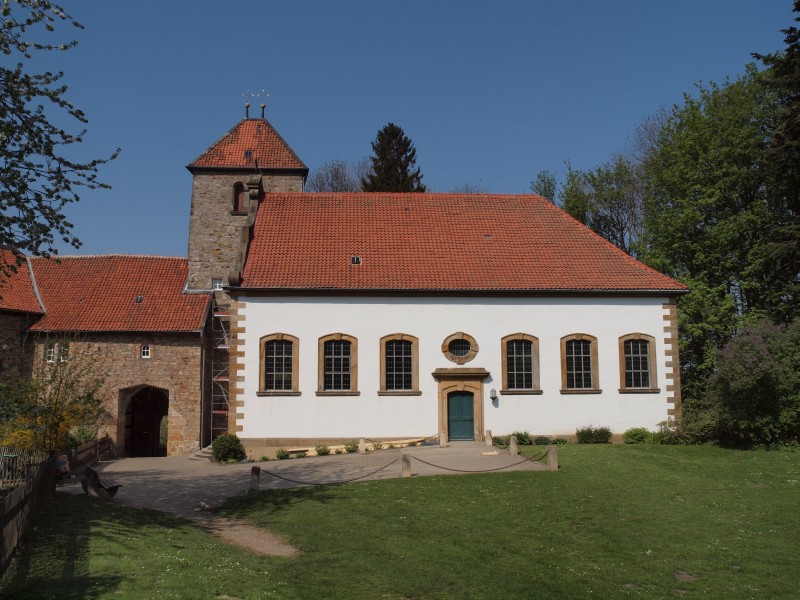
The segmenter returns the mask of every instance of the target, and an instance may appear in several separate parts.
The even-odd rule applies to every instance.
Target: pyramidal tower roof
[[[262,118],[245,118],[186,167],[191,171],[204,168],[219,169],[240,169],[244,168],[308,170],[306,166],[267,120]]]

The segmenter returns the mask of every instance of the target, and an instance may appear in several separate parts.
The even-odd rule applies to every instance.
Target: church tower
[[[260,118],[245,118],[186,167],[193,175],[188,249],[189,275],[188,287],[192,290],[217,290],[227,283],[227,277],[237,258],[242,227],[247,224],[249,213],[257,209],[258,202],[269,191],[302,191],[309,170],[305,165],[265,118]]]
[[[228,283],[228,274],[236,264],[245,227],[252,224],[260,202],[268,192],[302,192],[309,170],[264,117],[262,104],[262,118],[242,120],[187,167],[192,174],[192,190],[188,250],[188,290],[200,292],[213,291],[213,311],[205,356],[209,364],[202,386],[212,392],[203,396],[202,443],[207,443],[229,430],[230,350],[237,323],[231,322],[230,299],[222,288]]]

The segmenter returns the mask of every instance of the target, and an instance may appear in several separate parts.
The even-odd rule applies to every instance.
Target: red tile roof
[[[208,294],[183,294],[188,272],[187,259],[172,257],[117,255],[88,256],[60,257],[60,263],[53,259],[34,257],[31,261],[40,293],[47,312],[31,329],[37,331],[109,332],[114,331],[164,332],[195,332],[202,328],[210,299]],[[136,296],[141,296],[141,303],[136,302]]]
[[[243,273],[242,287],[264,289],[351,290],[421,290],[505,292],[546,291],[661,291],[681,294],[687,287],[638,262],[541,197],[529,195],[404,194],[373,193],[268,193],[260,204]],[[361,266],[350,265],[352,256],[361,256]]]
[[[7,276],[0,273],[0,311],[28,312],[40,314],[44,312],[42,307],[36,295],[35,286],[32,278],[27,260],[23,256],[21,264],[17,265],[17,255],[8,249],[0,249],[0,262],[9,273]],[[12,273],[12,267],[16,267],[16,271]]]
[[[263,169],[308,169],[305,165],[272,126],[269,122],[263,119],[244,119],[188,166],[190,170],[194,168],[253,168],[257,166]]]

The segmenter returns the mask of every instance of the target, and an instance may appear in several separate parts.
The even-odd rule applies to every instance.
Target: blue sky
[[[499,193],[523,193],[538,170],[562,171],[565,159],[580,168],[594,167],[623,146],[637,123],[660,108],[677,102],[699,82],[718,81],[741,74],[752,53],[783,49],[782,29],[794,23],[790,0],[629,0],[419,1],[415,0],[277,1],[140,0],[136,2],[87,0],[64,5],[86,30],[58,29],[53,39],[78,38],[77,49],[47,57],[42,63],[64,71],[69,97],[91,120],[79,158],[104,156],[121,147],[120,158],[104,168],[103,178],[113,189],[84,193],[81,202],[66,211],[84,245],[78,253],[126,253],[186,255],[191,183],[186,166],[244,116],[242,92],[267,90],[267,117],[311,170],[336,157],[352,161],[368,155],[376,132],[390,120],[403,127],[416,146],[418,162],[429,190],[444,192],[469,182]],[[68,246],[61,253],[76,254]]]

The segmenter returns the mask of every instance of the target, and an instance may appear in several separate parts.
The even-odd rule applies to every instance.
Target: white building
[[[388,439],[431,436],[441,431],[451,440],[482,439],[487,429],[498,435],[521,429],[537,435],[573,435],[581,425],[608,426],[617,434],[636,426],[655,428],[659,422],[680,416],[680,390],[675,299],[687,288],[641,264],[540,197],[511,195],[320,193],[265,193],[252,207],[243,233],[239,259],[230,276],[232,347],[229,427],[249,446],[333,443],[355,438]]]

